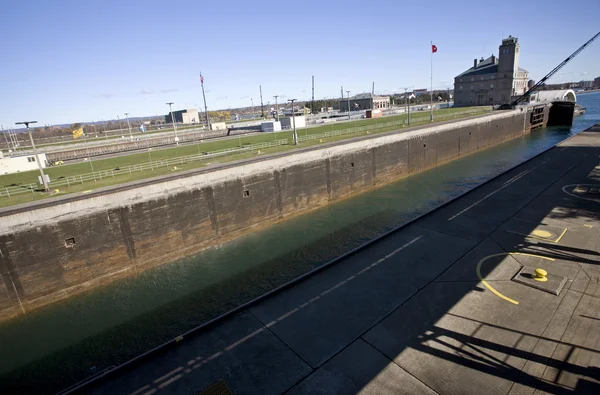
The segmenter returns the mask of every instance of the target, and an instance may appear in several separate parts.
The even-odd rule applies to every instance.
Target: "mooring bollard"
[[[540,268],[536,268],[534,272],[535,273],[534,278],[534,280],[541,282],[545,282],[548,281],[547,274],[548,274],[546,270]]]

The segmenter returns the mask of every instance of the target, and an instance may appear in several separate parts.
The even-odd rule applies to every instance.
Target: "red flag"
[[[436,53],[437,51],[437,46],[432,44],[432,53]]]
[[[203,76],[201,74],[200,76],[201,84],[203,84],[204,80]]]

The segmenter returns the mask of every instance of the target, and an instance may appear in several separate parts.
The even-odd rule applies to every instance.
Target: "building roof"
[[[459,75],[455,78],[464,77],[468,77],[472,76],[490,74],[494,74],[498,72],[498,68],[499,58],[494,55],[492,55],[484,60],[482,59],[476,66],[472,67]],[[520,67],[519,66],[518,71],[521,72],[526,72],[528,71]],[[509,40],[514,38],[509,36],[509,38],[504,40]]]
[[[575,92],[571,89],[567,89],[565,90],[557,90],[539,91],[532,94],[532,101],[540,103],[550,102],[557,101],[567,101],[576,102],[576,97]]]
[[[498,65],[496,64],[491,64],[493,65],[489,65],[482,67],[473,67],[464,72],[456,77],[456,78],[463,77],[467,77],[479,75],[490,74],[496,74],[498,71]]]

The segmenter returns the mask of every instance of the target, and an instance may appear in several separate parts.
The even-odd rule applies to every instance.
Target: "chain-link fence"
[[[50,187],[54,188],[99,181],[108,178],[113,178],[117,176],[137,173],[152,170],[206,160],[217,157],[247,152],[258,151],[263,149],[288,145],[292,142],[288,139],[279,139],[268,142],[249,144],[220,150],[173,158],[136,164],[108,170],[96,171],[88,173],[63,177],[51,181]],[[408,126],[407,119],[378,123],[346,129],[334,130],[328,132],[299,135],[297,139],[299,143],[367,132],[372,130],[387,129],[400,126]],[[41,188],[36,183],[0,188],[0,197],[10,197],[18,194],[29,193],[34,193]],[[435,120],[445,120],[483,113],[476,110],[471,110],[452,114],[436,116]],[[411,116],[411,123],[429,122],[429,115],[425,116]]]

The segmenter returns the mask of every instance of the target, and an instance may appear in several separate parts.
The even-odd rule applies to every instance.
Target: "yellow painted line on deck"
[[[505,232],[509,233],[521,235],[527,237],[545,241],[557,244],[562,238],[565,234],[569,228],[565,228],[561,234],[560,236],[559,236],[554,240],[547,238],[550,236],[546,236],[545,237],[546,233],[553,237],[553,234],[549,232],[542,230],[535,230],[529,234],[522,233],[514,231],[508,230]],[[543,232],[547,232],[545,233],[541,233]]]
[[[522,255],[536,257],[552,261],[555,259],[539,255],[527,253],[514,252],[508,253],[504,252],[486,256],[479,261],[476,267],[476,272],[478,277],[482,284],[498,297],[513,304],[518,305],[519,302],[504,295],[491,286],[483,277],[481,274],[481,267],[484,262],[489,259],[494,257],[506,255]]]
[[[568,229],[569,228],[565,228],[561,235],[554,241],[554,243],[558,243],[566,233]]]

